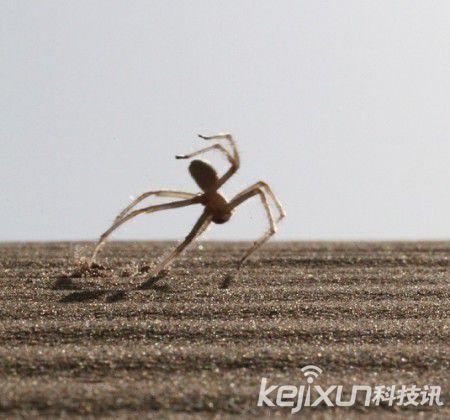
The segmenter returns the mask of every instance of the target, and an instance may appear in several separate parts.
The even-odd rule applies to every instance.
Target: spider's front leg
[[[233,200],[239,200],[240,198],[248,193],[257,189],[262,189],[264,193],[265,193],[270,197],[278,212],[278,216],[276,220],[276,223],[280,222],[286,215],[286,213],[282,205],[278,199],[273,192],[270,186],[266,182],[262,181],[259,181],[254,184],[248,187],[235,196]]]
[[[97,255],[106,242],[106,241],[110,234],[123,224],[128,221],[141,214],[146,214],[164,210],[178,208],[200,203],[200,197],[194,195],[194,197],[184,200],[176,201],[168,203],[157,205],[145,207],[140,209],[129,212],[120,217],[118,216],[110,227],[100,237],[94,250],[91,260],[90,264],[92,265],[95,261]]]
[[[151,277],[146,281],[139,286],[138,289],[146,289],[151,287],[161,278],[160,275],[162,271],[166,268],[187,248],[190,243],[201,235],[205,230],[211,222],[212,216],[206,211],[204,211],[190,232],[183,241],[152,270]]]
[[[231,200],[230,205],[232,210],[250,198],[258,195],[265,210],[269,224],[269,228],[258,240],[254,242],[253,246],[248,250],[245,253],[238,263],[238,269],[242,268],[241,267],[250,256],[272,236],[276,233],[277,229],[276,221],[275,221],[267,199],[265,189],[262,189],[263,185],[270,189],[271,194],[270,195],[272,198],[273,193],[267,184],[261,181],[244,190]],[[275,198],[277,206],[281,207],[280,215],[277,222],[283,218],[286,214],[279,201]]]
[[[151,196],[168,197],[173,198],[188,199],[192,198],[196,196],[196,194],[186,192],[182,191],[170,190],[157,190],[145,192],[132,201],[129,205],[125,208],[116,216],[115,221],[117,221],[127,214],[130,210],[142,201],[147,198]]]

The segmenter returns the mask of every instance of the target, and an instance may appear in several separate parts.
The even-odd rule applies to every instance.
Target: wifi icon
[[[307,378],[307,382],[310,384],[323,372],[322,369],[314,365],[308,365],[301,368],[301,371],[305,374],[303,375]]]

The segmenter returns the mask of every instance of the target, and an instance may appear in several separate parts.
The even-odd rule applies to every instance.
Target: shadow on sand
[[[142,289],[118,290],[104,289],[106,290],[78,290],[62,297],[59,301],[61,303],[76,303],[100,300],[106,303],[114,303],[126,300],[129,294],[134,293]],[[159,293],[171,293],[172,289],[167,285],[156,285],[148,285],[144,290],[150,290]],[[69,290],[68,286],[67,288],[54,289],[57,290]]]

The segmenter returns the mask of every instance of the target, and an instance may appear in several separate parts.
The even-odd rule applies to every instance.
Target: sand
[[[381,406],[342,408],[303,408],[300,412],[314,418],[358,418],[362,415],[372,418],[424,415],[428,418],[450,418],[450,243],[302,243],[274,242],[263,248],[225,289],[219,287],[248,243],[197,243],[175,263],[169,273],[150,290],[121,293],[143,281],[155,259],[168,249],[169,244],[153,242],[109,243],[100,257],[98,268],[87,273],[80,269],[93,247],[91,243],[0,244],[0,416],[96,416],[169,418],[290,415],[290,408],[256,407],[262,376],[267,377],[271,384],[305,384],[301,367],[314,364],[324,370],[315,381],[323,387],[334,384],[350,387],[355,384],[384,385],[441,385],[443,407],[393,407]]]

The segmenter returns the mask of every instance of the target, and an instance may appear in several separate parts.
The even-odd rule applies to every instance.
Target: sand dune
[[[88,243],[0,244],[0,415],[17,416],[82,415],[167,417],[245,415],[290,415],[289,409],[261,408],[256,406],[262,375],[279,384],[297,384],[304,379],[301,367],[310,364],[322,367],[320,385],[341,384],[347,386],[354,384],[432,384],[442,386],[445,406],[437,408],[417,408],[355,407],[346,409],[304,408],[308,415],[319,418],[339,414],[349,419],[365,413],[373,417],[394,417],[399,414],[415,416],[421,411],[437,418],[450,417],[450,391],[450,243],[313,243],[273,242],[259,252],[225,290],[219,287],[248,243],[203,243],[194,245],[152,290],[127,292],[144,280],[150,264],[170,246],[165,243],[109,243],[100,259],[101,266],[89,273],[81,270],[83,260],[93,248]]]

